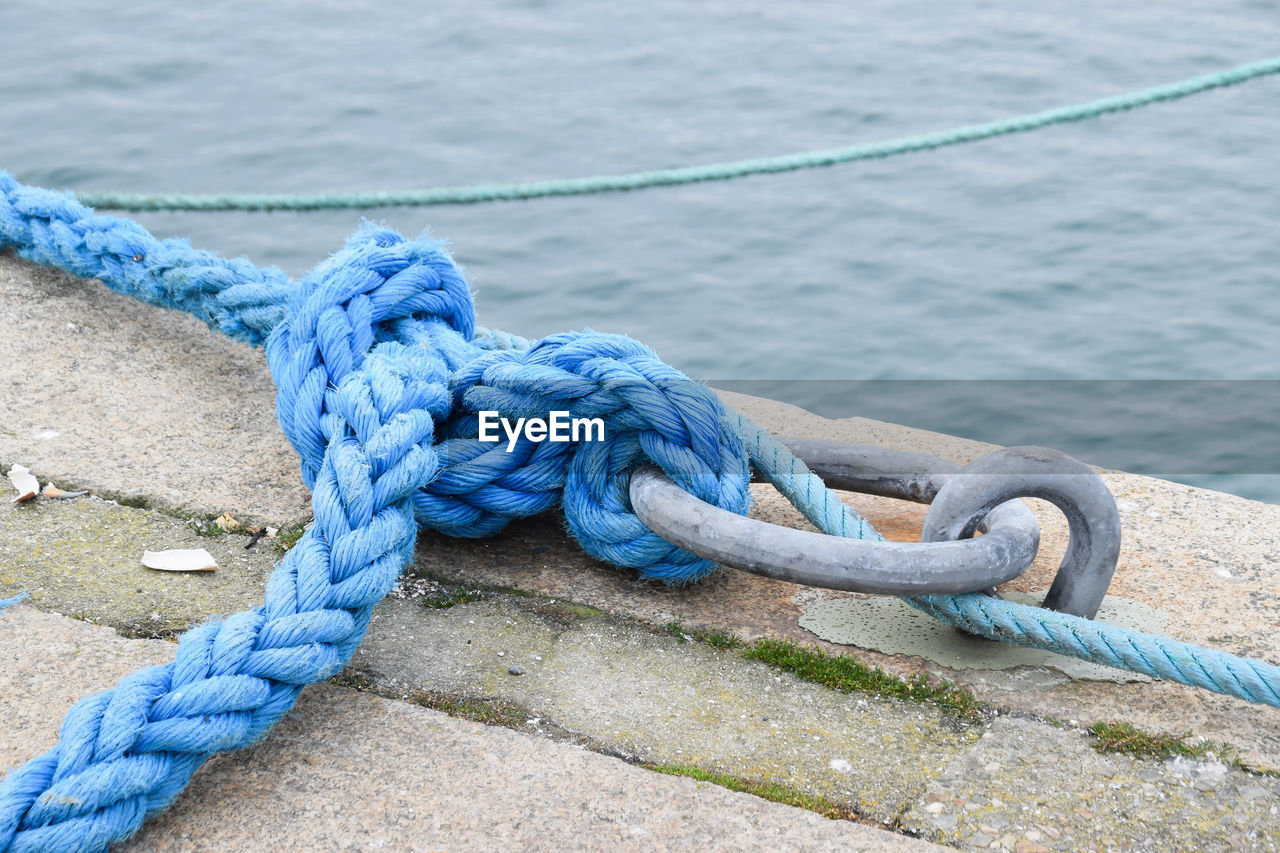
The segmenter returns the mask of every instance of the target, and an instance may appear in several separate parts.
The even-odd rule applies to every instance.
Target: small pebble
[[[524,674],[524,669],[518,665],[514,665],[508,668],[509,674],[516,676]]]

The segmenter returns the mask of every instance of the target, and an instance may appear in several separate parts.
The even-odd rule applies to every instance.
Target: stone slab
[[[0,253],[0,442],[0,464],[24,464],[44,481],[51,479],[64,487],[90,488],[110,496],[144,497],[151,502],[197,513],[220,514],[231,509],[245,521],[299,522],[309,516],[309,499],[300,481],[297,462],[274,419],[274,386],[261,352],[216,334],[188,314],[150,307],[89,281],[24,262],[9,253]]]
[[[851,821],[834,821],[706,783],[644,771],[613,758],[543,738],[460,720],[420,707],[322,684],[306,690],[293,710],[262,745],[208,761],[174,805],[118,849],[140,851],[381,850],[654,850],[683,849],[924,851],[938,847]],[[0,737],[0,765],[13,765],[46,750],[56,739],[55,721],[83,694],[108,687],[116,678],[136,668],[166,661],[173,647],[164,641],[124,640],[112,630],[14,605],[0,616],[0,711],[8,725]]]
[[[1273,850],[1280,846],[1279,779],[1235,772],[1218,757],[1200,762],[1177,756],[1163,761],[1097,754],[1081,731],[1070,727],[1052,728],[1025,719],[999,718],[973,748],[946,768],[918,805],[903,819],[903,826],[964,850],[976,850],[997,844],[1011,850],[1024,838],[1051,850]]]
[[[44,479],[89,487],[106,496],[136,496],[171,510],[205,515],[229,511],[246,521],[300,521],[307,515],[292,453],[274,426],[272,389],[259,353],[216,337],[192,319],[140,305],[99,287],[0,255],[0,318],[8,328],[34,331],[0,340],[0,464],[25,463]],[[1162,612],[1174,637],[1280,662],[1280,636],[1274,607],[1280,599],[1280,508],[1135,475],[1104,471],[1120,509],[1126,542],[1112,591]],[[577,550],[554,519],[539,518],[512,525],[501,537],[477,542],[423,534],[411,573],[458,584],[509,588],[587,604],[651,627],[676,619],[691,628],[719,628],[753,638],[780,635],[834,651],[797,625],[810,605],[842,596],[724,571],[695,586],[676,591],[594,562]],[[962,780],[981,750],[1009,751],[1012,737],[1056,755],[1048,725],[1032,718],[1129,721],[1143,728],[1187,732],[1227,741],[1258,767],[1280,767],[1280,712],[1178,685],[1088,683],[1063,678],[1051,671],[1022,680],[1034,689],[1012,689],[976,670],[949,670],[916,658],[849,649],[869,662],[905,675],[921,672],[961,681],[994,710],[1028,716],[1034,732],[993,727],[973,749],[939,761],[931,789],[902,814],[905,822],[929,814],[929,794],[975,803]],[[923,450],[964,463],[992,446],[863,419],[826,420],[785,404],[725,393],[724,397],[773,431]],[[5,553],[0,583],[31,588],[38,605],[72,612],[79,564],[67,559],[59,577],[28,561],[20,585],[14,579],[20,553],[53,541],[81,554],[90,537],[74,543],[72,512],[88,512],[94,504],[47,504],[52,515],[6,516],[0,523],[23,520],[26,540]],[[1229,767],[1217,803],[1262,799],[1267,809],[1240,813],[1254,824],[1251,836],[1219,807],[1214,820],[1181,821],[1201,834],[1172,836],[1182,845],[1207,846],[1206,838],[1266,849],[1277,821],[1274,788],[1237,780]],[[168,524],[155,513],[145,519],[129,514],[102,523],[97,551],[114,554],[115,579],[87,585],[80,597],[111,623],[137,627],[143,611],[125,613],[134,566],[121,555],[137,525]],[[201,597],[183,580],[154,601],[164,608],[164,630],[175,630],[212,612],[238,609],[250,601],[265,565],[257,564],[231,584]],[[1065,526],[1050,508],[1032,501],[1044,531],[1042,552],[1032,570],[1006,587],[1026,592],[1046,588],[1065,546]],[[923,509],[860,495],[847,499],[892,539],[917,539]],[[976,848],[985,827],[1015,817],[993,813],[972,827],[958,816],[953,837],[937,822],[909,824],[967,848]],[[756,487],[756,517],[798,525],[804,522],[766,487]],[[1071,837],[1075,845],[1106,846],[1108,825],[1101,818]],[[1016,774],[998,782],[1026,794],[1013,803],[1030,803],[1053,786],[1026,786]],[[1211,764],[1177,770],[1192,787],[1219,773]],[[1116,782],[1139,809],[1146,779],[1137,787]],[[49,729],[49,706],[33,710]],[[1064,766],[1073,766],[1070,749],[1063,741]],[[77,698],[74,682],[57,686]],[[377,624],[370,642],[383,642]]]
[[[957,719],[935,706],[864,694],[853,696],[804,682],[735,653],[644,629],[617,618],[580,616],[543,601],[501,596],[441,610],[425,609],[418,598],[388,599],[349,668],[386,695],[412,697],[417,691],[511,702],[532,717],[602,751],[652,765],[684,765],[782,786],[827,799],[878,823],[893,824],[925,792],[940,770],[976,742],[984,727]]]
[[[89,495],[65,501],[33,500],[17,504],[0,502],[0,599],[25,592],[39,608],[109,625],[135,637],[171,637],[209,618],[248,609],[261,602],[266,578],[280,555],[269,538],[250,548],[244,547],[249,537],[242,535],[201,535],[192,523],[158,511],[132,508]],[[215,558],[218,568],[212,572],[171,572],[148,569],[140,564],[144,550],[203,548]]]

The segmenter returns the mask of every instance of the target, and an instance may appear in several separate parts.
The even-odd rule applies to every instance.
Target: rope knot
[[[483,351],[451,374],[453,412],[440,431],[447,438],[438,445],[442,473],[413,498],[419,523],[453,535],[488,536],[515,518],[563,505],[569,529],[590,555],[678,585],[696,580],[713,570],[714,564],[668,543],[648,528],[632,511],[628,490],[631,474],[643,464],[656,463],[687,491],[716,506],[744,515],[749,505],[748,453],[715,392],[661,362],[651,350],[628,337],[586,331],[552,335],[527,348]],[[598,418],[603,423],[604,439],[557,443],[521,437],[495,443],[479,440],[479,412],[496,411],[506,418],[541,417],[560,410],[572,418]]]
[[[304,482],[311,488],[334,432],[325,419],[344,405],[340,400],[349,393],[377,397],[375,372],[364,372],[367,356],[377,347],[405,338],[404,324],[447,332],[467,339],[475,332],[472,299],[462,274],[439,242],[422,239],[411,241],[390,230],[367,225],[347,242],[346,247],[318,266],[299,284],[286,318],[276,326],[267,342],[268,363],[278,385],[277,414],[286,434],[302,459]],[[446,400],[416,390],[407,395],[421,403],[431,399],[432,415],[444,418]],[[359,372],[366,391],[345,390],[344,381]],[[411,352],[397,351],[396,363],[413,360]],[[430,377],[443,389],[444,376]],[[397,367],[402,379],[411,368]],[[356,422],[344,419],[359,433]]]
[[[473,335],[475,326],[473,300],[462,273],[441,243],[424,238],[411,241],[394,231],[368,224],[349,239],[344,248],[316,267],[302,282],[291,312],[292,335],[311,338],[321,334],[322,318],[336,319],[335,309],[344,312],[353,336],[353,350],[366,351],[374,338],[384,340],[393,337],[390,324],[399,319],[440,320],[468,340]]]

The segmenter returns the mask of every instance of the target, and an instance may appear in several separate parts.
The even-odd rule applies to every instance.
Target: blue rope
[[[744,437],[753,467],[809,520],[819,529],[831,535],[857,539],[883,540],[882,536],[851,509],[815,474],[781,442],[744,415],[734,412],[731,416],[735,430]]]
[[[533,343],[499,333],[475,334],[471,297],[462,275],[439,244],[368,226],[296,286],[277,272],[191,250],[178,241],[157,241],[133,222],[94,215],[68,195],[27,187],[0,171],[0,247],[13,246],[26,258],[86,276],[152,304],[187,310],[235,338],[265,344],[282,428],[300,456],[303,480],[312,490],[314,522],[272,573],[262,606],[186,632],[179,641],[175,663],[127,675],[110,691],[81,700],[65,717],[58,746],[11,773],[0,786],[0,850],[99,850],[132,834],[147,817],[166,807],[208,755],[249,745],[264,736],[292,705],[302,687],[340,672],[365,633],[374,606],[390,589],[412,550],[418,525],[474,537],[498,531],[510,520],[560,506],[586,552],[677,585],[699,579],[715,566],[652,534],[631,511],[627,491],[631,469],[651,461],[700,498],[739,514],[748,511],[748,454],[719,399],[628,338],[589,332],[558,334]],[[509,417],[560,410],[604,420],[609,441],[568,444],[520,440],[512,452],[477,439],[477,411],[491,409]]]
[[[469,204],[638,190],[801,170],[943,148],[1088,119],[1178,99],[1280,73],[1280,56],[1139,91],[1015,117],[874,143],[722,163],[546,181],[488,184],[390,192],[340,192],[301,194],[153,194],[85,193],[80,196],[84,203],[95,207],[131,211],[301,211],[342,208],[373,208]]]
[[[180,638],[174,663],[140,670],[70,709],[57,746],[12,772],[0,785],[0,850],[101,850],[135,832],[145,819],[168,806],[208,756],[255,743],[290,709],[303,686],[339,673],[359,645],[376,604],[389,591],[412,551],[418,525],[464,536],[488,535],[514,519],[561,506],[572,533],[592,556],[680,585],[703,577],[714,566],[652,534],[631,511],[627,492],[631,470],[650,461],[702,500],[740,514],[748,511],[748,458],[822,530],[838,535],[879,538],[778,442],[630,338],[588,332],[556,334],[536,342],[475,328],[471,298],[462,275],[439,244],[368,226],[297,285],[279,273],[154,238],[134,222],[95,215],[69,195],[24,186],[0,171],[0,249],[15,246],[22,257],[88,277],[154,305],[185,309],[232,337],[264,345],[277,390],[277,417],[300,458],[303,480],[312,491],[314,522],[269,577],[262,606],[193,629]],[[1265,664],[977,595],[909,599],[915,606],[976,633],[1131,669],[1277,705],[1280,670]],[[518,441],[514,450],[479,441],[476,414],[484,409],[515,417],[559,411],[605,420],[607,441],[572,443]]]
[[[903,598],[914,607],[967,632],[992,639],[1056,653],[1198,687],[1256,703],[1280,707],[1280,667],[1171,639],[979,594]]]
[[[1059,654],[1195,686],[1258,703],[1280,707],[1280,667],[1167,638],[979,594],[903,597],[908,604],[948,624],[979,636]],[[735,413],[736,424],[746,437],[753,464],[820,530],[831,535],[862,539],[883,538],[848,507],[777,440],[744,416]]]

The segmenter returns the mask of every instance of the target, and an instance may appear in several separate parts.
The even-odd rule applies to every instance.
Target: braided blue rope
[[[22,257],[84,277],[100,279],[119,292],[151,304],[186,311],[233,338],[261,346],[269,332],[285,318],[284,309],[296,287],[276,268],[260,269],[244,259],[226,260],[206,251],[192,249],[185,240],[158,240],[133,220],[97,216],[64,193],[23,186],[11,175],[0,169],[0,247],[17,246]]]
[[[194,629],[180,639],[174,664],[141,670],[74,706],[63,722],[59,745],[11,773],[0,785],[0,850],[99,850],[134,833],[146,818],[167,806],[209,755],[249,745],[264,736],[291,707],[302,687],[340,672],[364,636],[374,606],[389,590],[410,555],[418,524],[466,535],[484,535],[514,519],[560,505],[585,551],[676,584],[697,580],[715,567],[653,535],[629,510],[629,471],[652,460],[699,497],[736,513],[747,512],[749,475],[745,450],[719,399],[628,338],[589,332],[561,334],[533,343],[498,333],[475,335],[471,298],[461,273],[439,244],[368,226],[296,286],[278,274],[153,238],[133,222],[96,216],[68,195],[27,187],[0,171],[0,248],[12,246],[29,259],[102,280],[110,287],[156,305],[185,309],[234,337],[264,345],[277,390],[277,414],[312,492],[314,522],[271,574],[262,606]],[[513,452],[477,440],[475,412],[492,408],[506,416],[562,410],[605,420],[608,441],[572,445],[519,441]]]
[[[174,663],[133,672],[109,691],[81,700],[64,718],[59,745],[11,773],[0,785],[0,850],[100,850],[136,831],[146,818],[169,805],[209,755],[246,746],[263,737],[290,708],[302,687],[341,671],[365,633],[374,605],[388,592],[410,554],[418,525],[471,536],[495,532],[512,519],[561,505],[572,532],[590,554],[676,584],[696,580],[714,567],[649,532],[630,510],[626,487],[633,468],[652,460],[692,494],[734,512],[747,512],[748,457],[820,528],[835,535],[879,537],[784,448],[751,422],[729,414],[711,390],[690,381],[632,339],[589,332],[557,334],[536,342],[476,329],[464,277],[439,244],[368,226],[296,286],[277,272],[191,250],[181,241],[158,241],[131,221],[96,216],[68,195],[29,188],[0,171],[0,248],[15,246],[23,257],[87,276],[152,304],[185,309],[233,337],[264,345],[278,390],[277,414],[312,491],[315,521],[270,576],[262,606],[192,629],[180,639]],[[1116,665],[1269,704],[1279,704],[1280,671],[1269,665],[980,596],[908,598],[915,605],[971,632]],[[574,445],[520,440],[512,452],[478,440],[476,413],[483,409],[514,417],[557,410],[606,420],[608,441]]]
[[[453,205],[629,191],[794,171],[937,149],[1088,119],[1179,99],[1280,73],[1280,56],[1139,91],[1015,117],[874,143],[722,163],[578,178],[516,183],[504,183],[389,192],[285,194],[152,194],[82,193],[84,203],[103,208],[133,211],[300,211],[341,208]]]

